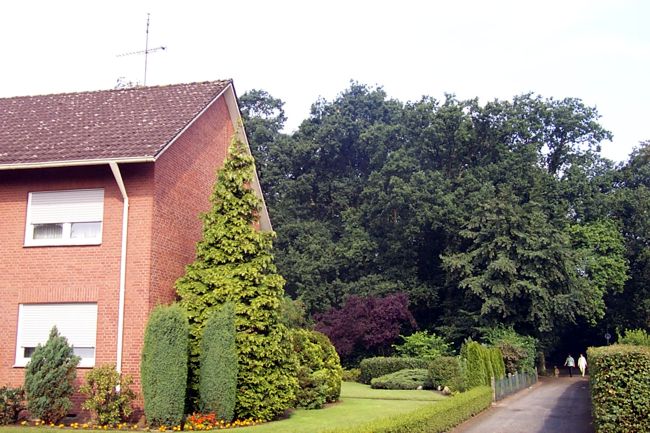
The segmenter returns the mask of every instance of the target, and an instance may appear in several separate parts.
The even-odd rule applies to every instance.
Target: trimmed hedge
[[[188,367],[188,343],[189,337],[188,322],[184,310],[178,305],[156,307],[150,315],[145,332],[143,349],[140,366],[145,417],[150,425],[159,425],[172,426],[180,424],[184,414]]]
[[[199,383],[199,407],[203,413],[215,413],[220,420],[224,420],[229,422],[233,419],[236,400],[238,367],[238,358],[235,337],[236,330],[235,325],[235,309],[233,303],[225,303],[221,309],[208,318],[201,343]]]
[[[605,347],[589,348],[587,354],[589,361],[591,397],[592,401],[594,422],[597,433],[621,433],[625,432],[650,433],[650,347],[617,344]]]
[[[436,359],[431,362],[429,368],[429,380],[433,387],[439,387],[443,388],[446,386],[453,391],[466,391],[465,382],[462,365],[463,360],[458,357],[444,356]]]
[[[327,433],[440,433],[445,432],[489,407],[492,402],[492,391],[490,387],[478,387],[469,391],[455,395],[449,398],[418,409],[414,411],[406,413],[360,426],[328,431]]]
[[[422,389],[426,388],[431,390],[432,386],[426,369],[404,369],[371,380],[371,387],[374,389],[410,390]]]
[[[468,389],[479,386],[488,386],[490,382],[484,359],[484,353],[486,350],[482,345],[477,342],[468,339],[461,348],[461,357],[465,359],[467,364],[466,381]]]
[[[361,372],[359,380],[361,383],[370,384],[372,379],[376,378],[405,369],[427,369],[430,361],[418,358],[374,357],[362,360],[360,364],[360,370]]]

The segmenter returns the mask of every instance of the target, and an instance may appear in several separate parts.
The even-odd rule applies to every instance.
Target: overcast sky
[[[347,87],[351,79],[365,84],[383,86],[389,96],[404,101],[419,99],[423,94],[443,98],[445,93],[454,93],[460,98],[479,97],[481,102],[531,92],[554,98],[577,97],[600,111],[602,124],[614,133],[614,141],[603,145],[603,155],[614,160],[625,160],[633,147],[650,136],[650,0],[547,0],[543,1],[507,0],[422,1],[408,0],[379,1],[329,0],[325,2],[256,0],[208,1],[187,0],[165,1],[110,0],[50,1],[21,0],[0,3],[0,41],[2,53],[0,97],[114,88],[118,78],[143,82],[144,56],[116,57],[120,54],[144,49],[147,12],[151,14],[149,48],[164,46],[168,49],[149,54],[147,85],[153,85],[233,78],[238,94],[254,88],[263,89],[284,101],[290,131],[309,115],[310,106],[320,96],[330,100]]]

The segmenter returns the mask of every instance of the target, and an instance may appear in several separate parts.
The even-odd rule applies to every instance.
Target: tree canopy
[[[598,111],[575,98],[556,99],[530,94],[480,104],[477,99],[461,100],[449,94],[442,101],[429,97],[405,103],[390,98],[382,88],[353,83],[332,101],[320,100],[313,104],[310,115],[293,134],[281,133],[285,119],[281,101],[260,90],[242,95],[242,111],[276,233],[276,261],[289,295],[300,299],[312,315],[342,308],[349,298],[406,294],[418,326],[455,341],[480,334],[480,329],[503,324],[552,346],[566,329],[581,323],[595,330],[618,324],[631,327],[648,326],[650,260],[647,214],[650,201],[650,172],[648,142],[632,155],[628,164],[617,166],[599,155],[601,142],[613,136],[600,125]],[[633,312],[622,305],[633,300]]]

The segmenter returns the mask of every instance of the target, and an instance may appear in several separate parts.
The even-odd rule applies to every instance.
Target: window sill
[[[69,246],[94,246],[101,245],[101,240],[94,240],[90,241],[79,241],[71,242],[73,241],[65,242],[34,242],[36,241],[25,242],[23,246],[27,248],[34,247],[51,247],[64,246],[62,247]]]

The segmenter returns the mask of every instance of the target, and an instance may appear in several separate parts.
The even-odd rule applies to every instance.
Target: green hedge
[[[199,383],[199,407],[203,413],[215,413],[220,420],[230,421],[233,419],[236,400],[238,367],[238,357],[235,339],[235,309],[233,303],[225,303],[221,309],[210,316],[206,323],[201,344]]]
[[[184,413],[188,368],[188,322],[184,310],[178,305],[156,307],[150,315],[145,332],[140,368],[144,401],[144,410],[147,421],[150,425],[159,425],[174,426],[180,424]]]
[[[614,345],[606,347],[589,348],[587,352],[589,361],[591,397],[592,401],[594,421],[597,433],[621,433],[625,432],[650,433],[650,348],[641,346],[621,345]]]
[[[412,390],[419,389],[431,389],[432,385],[426,369],[406,369],[375,378],[371,380],[371,387],[375,389]]]
[[[406,413],[360,426],[333,430],[327,433],[443,433],[489,407],[492,402],[492,391],[490,387],[478,387],[469,391],[461,393],[447,399],[433,403],[429,406],[423,407],[411,412]]]
[[[359,380],[361,383],[370,384],[372,379],[376,378],[405,369],[427,369],[430,361],[418,358],[394,357],[375,357],[362,360],[360,364],[360,370],[361,372]]]

